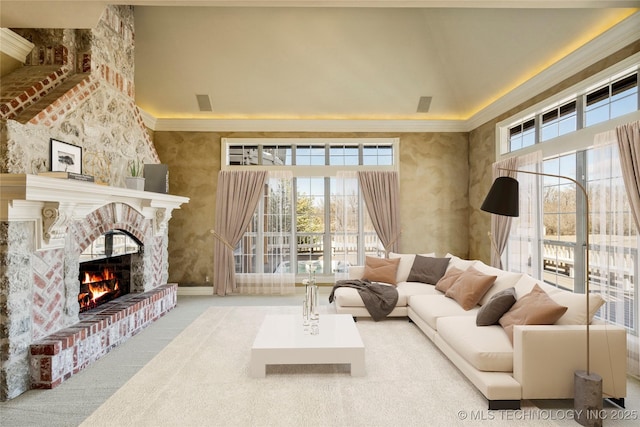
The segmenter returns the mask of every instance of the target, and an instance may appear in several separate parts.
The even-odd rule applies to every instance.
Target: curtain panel
[[[632,164],[627,163],[634,157],[633,144],[627,145],[620,139],[616,129],[596,135],[594,147],[591,151],[588,187],[591,211],[590,236],[590,288],[592,292],[601,294],[606,302],[598,312],[598,317],[612,323],[628,328],[627,339],[627,373],[636,377],[640,377],[640,345],[637,333],[637,317],[640,313],[634,303],[637,291],[638,265],[638,229],[633,217],[633,198],[639,196],[633,182],[637,179]]]
[[[293,258],[292,250],[295,250],[293,218],[295,211],[293,204],[293,175],[291,171],[269,171],[266,183],[252,220],[254,226],[245,232],[242,245],[244,261],[235,267],[237,288],[240,294],[255,295],[285,295],[295,293],[295,279],[297,268],[292,263]]]
[[[491,265],[498,268],[502,268],[502,261],[501,257],[507,245],[511,226],[512,218],[507,216],[491,214],[491,233],[490,235],[492,248],[491,255]],[[503,176],[516,178],[517,157],[511,157],[495,163],[492,165],[493,179]]]
[[[510,271],[516,271],[529,274],[537,279],[542,279],[542,260],[543,256],[542,239],[543,230],[542,223],[542,198],[541,194],[542,182],[542,176],[527,173],[516,174],[520,185],[520,217],[512,218],[509,236],[509,248],[507,256]],[[536,151],[522,156],[518,156],[517,169],[522,171],[542,173],[542,151]]]
[[[400,244],[400,235],[401,231],[400,224],[399,199],[399,182],[397,172],[377,171],[360,171],[358,174],[358,179],[365,203],[374,228],[384,247],[387,257],[389,252],[399,252]]]
[[[640,121],[635,122],[620,126],[616,128],[617,140],[624,182],[636,226],[640,231]]]
[[[506,235],[497,235],[495,240],[507,239],[506,249],[500,249],[502,267],[509,271],[526,273],[541,280],[542,250],[541,223],[542,209],[540,193],[541,177],[528,173],[516,174],[519,185],[519,217],[510,218],[510,222],[505,230]],[[542,172],[542,155],[541,150],[515,158],[515,169],[530,172]],[[491,225],[499,229],[505,225]]]
[[[264,186],[267,176],[267,171],[220,171],[218,177],[218,186],[216,198],[216,211],[214,235],[214,258],[213,262],[214,270],[214,292],[220,296],[236,292],[236,283],[234,261],[234,249],[250,223]]]
[[[603,134],[603,139],[614,145],[611,149],[614,159],[617,153],[618,162],[613,162],[613,168],[620,167],[624,191],[610,190],[612,199],[623,199],[626,195],[626,204],[618,203],[610,209],[623,209],[625,213],[629,211],[633,221],[626,220],[620,217],[617,223],[617,234],[623,236],[623,244],[617,243],[613,254],[607,253],[609,262],[614,261],[614,271],[609,273],[609,277],[617,277],[613,287],[608,287],[608,295],[604,296],[616,306],[610,307],[611,302],[606,305],[609,310],[606,314],[616,323],[633,327],[632,320],[635,319],[635,334],[632,328],[627,336],[627,357],[628,363],[627,372],[637,378],[640,378],[640,341],[639,334],[640,324],[638,320],[640,315],[640,307],[634,305],[634,300],[638,300],[638,278],[640,271],[640,263],[638,259],[640,250],[640,242],[638,236],[640,228],[640,120],[617,127],[615,131]],[[626,273],[627,269],[632,269],[634,276],[634,282],[630,282]],[[629,222],[633,222],[635,226],[634,230]]]

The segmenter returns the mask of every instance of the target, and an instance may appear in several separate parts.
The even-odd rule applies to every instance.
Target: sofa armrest
[[[522,399],[535,399],[572,398],[574,394],[574,371],[579,370],[586,370],[586,325],[529,325],[514,327],[514,366],[513,376],[522,385]],[[600,375],[603,380],[603,397],[622,398],[626,396],[626,330],[622,327],[610,325],[590,325],[590,372]]]
[[[349,266],[348,277],[349,279],[353,280],[357,280],[362,278],[364,274],[365,267],[363,266]]]

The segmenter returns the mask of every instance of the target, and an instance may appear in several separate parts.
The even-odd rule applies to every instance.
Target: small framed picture
[[[51,138],[50,141],[50,171],[56,171],[71,172],[79,174],[82,174],[82,147]]]

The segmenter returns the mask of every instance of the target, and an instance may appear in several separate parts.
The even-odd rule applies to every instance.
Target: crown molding
[[[239,132],[243,131],[260,132],[465,132],[465,122],[457,120],[365,120],[329,119],[325,120],[303,119],[170,119],[157,119],[145,112],[142,116],[146,126],[155,131],[223,132]]]
[[[530,99],[533,95],[541,93],[557,84],[561,83],[565,79],[603,59],[617,51],[640,39],[640,13],[637,12],[554,64],[544,71],[530,79],[473,116],[466,121],[466,130],[470,131],[497,117],[511,109]]]
[[[469,132],[527,101],[534,95],[541,93],[580,71],[640,39],[640,12],[637,12],[532,78],[466,120],[436,120],[420,119],[412,120],[374,119],[366,120],[332,119],[321,120],[315,119],[191,119],[157,118],[141,109],[140,111],[146,126],[155,131],[230,132],[250,131],[261,132],[391,132]]]
[[[35,45],[9,29],[5,28],[0,28],[0,51],[5,54],[15,59],[21,63],[25,62],[27,56],[31,51]]]
[[[154,131],[157,130],[158,123],[158,119],[144,110],[139,107],[137,107],[139,113],[142,119],[145,126],[150,129]]]

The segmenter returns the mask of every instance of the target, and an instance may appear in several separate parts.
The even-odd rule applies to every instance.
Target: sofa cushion
[[[406,254],[390,252],[389,255],[389,259],[400,259],[400,261],[397,272],[396,277],[396,282],[402,282],[407,281],[408,277],[414,261],[416,254]],[[426,257],[431,257],[435,256],[435,253],[419,254]]]
[[[381,258],[366,256],[365,266],[365,270],[363,275],[363,279],[375,282],[380,282],[395,285],[397,282],[396,275],[400,259],[395,259]]]
[[[475,368],[481,371],[502,372],[513,372],[513,347],[503,330],[499,325],[480,327],[476,326],[474,318],[469,316],[455,316],[453,317],[440,317],[437,322],[437,333],[446,343]]]
[[[471,309],[473,310],[466,311],[455,301],[440,294],[438,295],[416,295],[409,297],[409,304],[412,310],[433,329],[436,330],[438,318],[452,316],[470,316],[475,323],[475,316],[480,307]]]
[[[420,282],[434,285],[442,278],[446,271],[450,260],[450,258],[425,257],[420,255],[416,255],[409,274],[406,281],[411,282]]]
[[[450,288],[446,291],[445,296],[456,300],[465,310],[469,310],[477,305],[481,298],[489,289],[495,281],[497,276],[493,275],[486,275],[471,266],[459,276]]]
[[[359,294],[357,289],[348,287],[339,287],[335,289],[334,294],[335,303],[340,306],[345,307],[364,307],[364,304]]]
[[[530,293],[519,298],[509,311],[502,316],[499,321],[511,341],[513,341],[513,325],[548,325],[553,324],[566,312],[567,307],[561,306],[552,300],[549,295],[543,291],[541,287],[536,284]]]
[[[440,292],[436,291],[434,286],[415,282],[401,282],[396,285],[398,293],[398,300],[395,307],[406,307],[410,297],[414,295],[442,295]],[[336,304],[342,307],[364,307],[364,303],[358,292],[358,290],[354,288],[344,287],[335,288],[334,295]],[[384,284],[391,287],[393,285]]]
[[[475,269],[485,274],[498,276],[497,277],[494,284],[480,300],[478,305],[483,305],[487,303],[491,297],[497,293],[509,288],[514,287],[523,274],[521,273],[508,272],[485,264],[481,261],[477,261],[472,265]]]
[[[444,275],[435,285],[435,289],[444,293],[453,285],[458,278],[464,271],[456,268],[451,268],[446,271]]]
[[[476,318],[476,326],[488,326],[498,324],[499,320],[516,302],[516,295],[515,288],[511,287],[503,290],[493,295],[487,303],[481,306]]]
[[[407,305],[410,297],[414,295],[442,295],[439,291],[435,290],[435,286],[419,282],[401,282],[397,284],[397,290],[399,295],[399,299],[398,306],[401,302],[401,298],[403,305]]]

